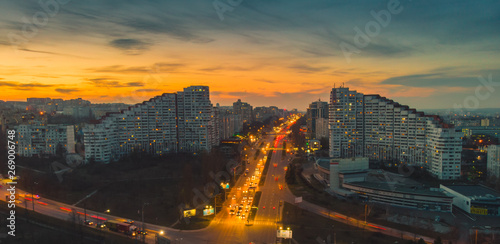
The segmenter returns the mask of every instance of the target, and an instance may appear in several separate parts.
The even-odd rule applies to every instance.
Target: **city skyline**
[[[6,62],[1,65],[0,87],[4,90],[2,100],[24,100],[28,97],[47,97],[68,99],[78,97],[97,103],[120,102],[131,104],[142,102],[152,97],[193,85],[211,86],[213,104],[230,105],[239,98],[255,107],[274,105],[283,108],[304,110],[311,101],[318,100],[327,101],[332,87],[343,84],[366,94],[378,94],[419,109],[452,108],[456,104],[464,104],[464,98],[475,95],[478,86],[485,85],[477,77],[482,77],[494,86],[483,88],[482,92],[496,92],[499,74],[498,37],[499,3],[491,1],[477,3],[465,1],[457,2],[452,9],[445,3],[429,3],[402,1],[391,7],[388,2],[371,3],[322,2],[305,4],[298,1],[288,1],[284,4],[276,3],[242,1],[227,11],[218,11],[211,2],[192,1],[173,4],[158,2],[138,5],[133,1],[121,4],[112,1],[84,4],[73,1],[58,1],[57,7],[15,2],[2,2],[0,46]],[[357,29],[367,34],[366,27],[375,24],[381,29],[370,37],[366,45],[356,45]],[[480,101],[478,108],[498,107],[500,97],[490,94],[488,98]],[[384,13],[390,13],[390,20],[384,21]]]

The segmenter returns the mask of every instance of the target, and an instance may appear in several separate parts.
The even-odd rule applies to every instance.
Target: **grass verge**
[[[272,156],[272,151],[269,151],[267,159],[265,163],[264,169],[261,175],[261,177],[259,182],[259,186],[263,186],[265,183],[266,178],[267,174],[267,173]]]
[[[248,218],[248,223],[253,222],[257,213],[258,209],[258,207],[262,193],[263,192],[260,191],[256,192],[254,198],[250,212]]]

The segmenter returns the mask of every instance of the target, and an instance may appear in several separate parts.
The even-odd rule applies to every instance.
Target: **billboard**
[[[482,208],[471,206],[470,211],[471,214],[486,215],[488,215],[488,209],[484,208]]]
[[[303,197],[296,197],[295,199],[295,203],[301,203],[303,199],[301,198]]]
[[[277,236],[278,238],[282,238],[291,239],[292,237],[292,230],[282,230],[278,229],[277,232]]]
[[[214,213],[214,208],[206,208],[208,209],[204,209],[203,212],[203,216],[213,215]]]
[[[226,189],[226,190],[230,188],[230,187],[229,183],[221,183],[221,187],[222,189]]]
[[[184,210],[184,215],[185,219],[187,217],[192,217],[196,215],[196,209],[192,209],[188,210]]]

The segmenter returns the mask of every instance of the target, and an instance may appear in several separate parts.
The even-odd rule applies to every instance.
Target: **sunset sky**
[[[228,105],[240,98],[254,106],[275,105],[283,108],[304,110],[314,99],[328,100],[331,88],[342,84],[366,94],[380,94],[401,103],[421,109],[434,108],[449,108],[456,104],[462,104],[467,96],[475,96],[475,90],[481,83],[477,77],[491,75],[494,86],[480,92],[492,94],[486,99],[481,99],[479,107],[500,107],[500,2],[460,0],[448,1],[400,0],[399,13],[391,15],[390,21],[373,36],[365,47],[358,47],[359,52],[351,55],[348,63],[341,48],[341,43],[355,44],[356,27],[364,32],[367,24],[375,20],[370,12],[388,11],[388,1],[360,0],[244,0],[219,17],[212,0],[194,1],[128,1],[120,0],[92,1],[60,0],[56,7],[44,8],[36,0],[16,1],[0,1],[0,100],[25,101],[27,97],[46,97],[70,99],[80,97],[96,103],[111,102],[137,103],[163,93],[178,91],[190,85],[210,85],[211,100],[214,104]],[[41,0],[41,2],[52,2],[57,0]]]

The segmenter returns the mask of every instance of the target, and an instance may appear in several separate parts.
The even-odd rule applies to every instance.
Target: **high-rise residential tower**
[[[87,125],[83,130],[84,134],[85,156],[87,161],[92,159],[98,162],[109,162],[120,158],[133,152],[137,152],[158,155],[175,152],[196,152],[204,150],[209,150],[217,143],[215,115],[209,96],[209,88],[205,86],[191,86],[178,93],[166,93],[139,104],[134,105],[119,113],[109,113],[95,123]]]
[[[443,122],[439,116],[429,116],[379,95],[365,95],[344,87],[332,89],[330,99],[329,125],[330,129],[330,156],[338,158],[364,156],[374,160],[392,163],[416,165],[427,168],[432,174],[440,179],[457,179],[460,175],[461,149],[461,133],[450,125]]]

